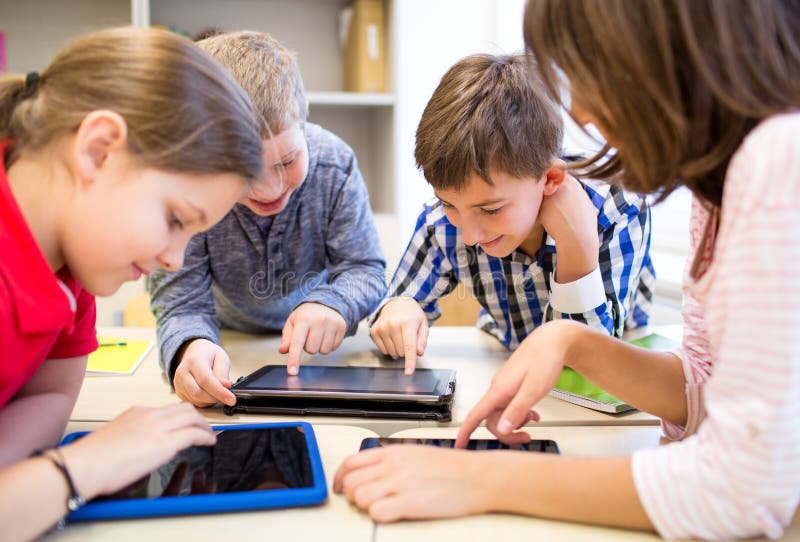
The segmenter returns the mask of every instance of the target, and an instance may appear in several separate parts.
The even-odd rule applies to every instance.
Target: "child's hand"
[[[230,359],[226,352],[219,346],[206,339],[197,339],[190,342],[185,348],[174,376],[173,384],[178,397],[200,407],[206,407],[221,402],[227,405],[232,405],[236,404],[236,398],[230,390],[231,384],[229,379]]]
[[[468,414],[459,431],[455,446],[461,448],[466,446],[469,437],[482,421],[486,419],[486,427],[505,444],[527,443],[531,437],[525,432],[515,431],[532,420],[539,421],[539,414],[531,410],[554,386],[570,354],[570,349],[582,332],[588,329],[585,325],[569,320],[558,320],[547,323],[536,329],[525,339],[494,376],[488,390]]]
[[[336,472],[333,484],[334,492],[345,495],[350,502],[369,513],[372,519],[380,523],[392,522],[402,519],[414,519],[454,517],[488,512],[492,492],[480,482],[487,476],[483,461],[496,452],[484,454],[425,446],[391,445],[363,451],[347,458]]]
[[[555,241],[558,260],[556,271],[556,280],[560,283],[572,282],[592,272],[598,266],[599,252],[599,243],[597,219],[598,211],[579,182],[571,176],[567,176],[561,184],[556,186],[555,191],[543,198],[538,218],[544,229]]]
[[[217,440],[206,420],[188,402],[159,408],[149,408],[135,407],[128,410],[98,430],[62,449],[65,460],[80,492],[87,498],[110,493],[127,486],[166,462],[182,449],[194,445],[211,446]]]
[[[428,336],[429,328],[426,317],[422,309],[414,299],[406,297],[400,297],[390,301],[383,306],[378,317],[371,327],[370,334],[373,340],[383,354],[395,357],[405,356],[405,374],[410,375],[414,373],[417,357],[424,354]]]
[[[312,302],[300,304],[290,315],[282,331],[282,341],[278,349],[280,353],[284,354],[288,353],[287,368],[288,375],[298,375],[300,358],[303,349],[310,354],[327,354],[337,349],[340,345],[346,332],[347,325],[342,315],[335,310],[324,305]]]

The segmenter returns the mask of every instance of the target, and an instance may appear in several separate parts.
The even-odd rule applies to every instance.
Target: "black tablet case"
[[[450,393],[442,396],[440,403],[381,400],[357,400],[334,398],[314,398],[270,397],[248,398],[238,397],[235,406],[224,405],[224,412],[228,415],[239,413],[270,414],[285,414],[309,416],[315,415],[330,416],[434,420],[440,422],[449,422],[452,418],[452,405],[456,382],[450,382]]]

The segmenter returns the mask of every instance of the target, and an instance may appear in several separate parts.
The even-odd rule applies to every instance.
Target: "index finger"
[[[287,370],[290,375],[297,375],[299,371],[299,366],[301,354],[302,354],[309,328],[308,324],[300,323],[294,327],[290,341],[287,364]]]
[[[293,321],[291,317],[287,320],[282,330],[281,342],[278,348],[279,353],[283,353],[284,354],[288,352],[288,347],[291,337],[293,329]]]
[[[492,393],[491,388],[469,412],[463,422],[459,430],[454,447],[457,448],[465,448],[470,436],[480,424],[484,420],[493,412],[497,410],[496,401],[491,398]]]
[[[403,344],[405,363],[405,375],[410,375],[414,373],[417,359],[417,327],[413,322],[407,324],[402,328]]]

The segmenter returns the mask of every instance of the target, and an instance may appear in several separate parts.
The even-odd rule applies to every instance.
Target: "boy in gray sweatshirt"
[[[288,354],[287,371],[297,375],[301,352],[328,354],[339,347],[344,337],[355,333],[359,321],[372,311],[385,294],[385,262],[371,213],[367,191],[352,149],[334,134],[306,121],[308,105],[295,55],[268,35],[249,31],[217,35],[197,43],[226,66],[249,94],[261,119],[265,162],[264,176],[219,224],[192,239],[186,251],[183,269],[176,272],[154,272],[150,279],[151,308],[156,316],[161,365],[179,397],[198,406],[235,403],[229,380],[230,358],[219,345],[220,326],[250,333],[282,332],[281,353]],[[175,225],[180,225],[180,215],[174,216]]]

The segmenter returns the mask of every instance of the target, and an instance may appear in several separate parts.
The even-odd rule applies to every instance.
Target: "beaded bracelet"
[[[59,448],[55,448],[51,450],[57,457],[40,450],[35,452],[32,457],[40,456],[50,460],[53,464],[63,475],[69,487],[69,496],[66,503],[67,508],[70,512],[74,512],[86,504],[86,499],[79,493],[69,472],[65,464],[63,456]]]

